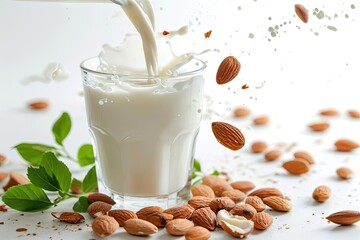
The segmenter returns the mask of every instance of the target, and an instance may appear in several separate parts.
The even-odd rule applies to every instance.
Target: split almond
[[[239,129],[227,123],[221,122],[213,122],[212,125],[212,130],[218,142],[224,146],[234,151],[241,149],[245,144],[245,139],[243,135]]]
[[[180,206],[177,206],[164,210],[164,214],[165,213],[173,215],[173,219],[177,219],[179,218],[186,219],[190,219],[193,213],[194,209],[189,205],[184,205]]]
[[[184,236],[188,231],[194,227],[194,223],[192,221],[185,219],[174,219],[166,224],[166,229],[169,234],[175,236]]]
[[[283,198],[276,196],[270,196],[272,197],[267,197],[262,199],[265,204],[271,208],[277,211],[287,212],[291,210],[292,208],[292,204],[287,200]]]
[[[245,107],[238,107],[234,109],[233,113],[234,117],[238,118],[242,118],[247,116],[250,115],[251,112],[250,109],[249,109]]]
[[[325,109],[321,111],[320,110],[320,115],[327,116],[335,116],[339,115],[338,111],[335,109]]]
[[[250,205],[254,207],[258,213],[259,212],[260,212],[264,210],[265,209],[265,205],[261,198],[260,198],[257,196],[248,196],[246,199],[245,203]]]
[[[144,236],[154,234],[158,232],[158,228],[153,224],[147,221],[140,219],[128,219],[124,224],[124,226],[123,226],[127,233],[137,236]]]
[[[254,189],[255,187],[254,183],[253,183],[250,181],[236,181],[232,183],[231,182],[231,187],[240,191],[246,193]]]
[[[6,191],[11,187],[13,186],[26,184],[30,182],[25,176],[19,173],[18,173],[15,172],[10,174],[10,178],[8,182],[3,188],[4,191]]]
[[[244,217],[249,220],[257,213],[257,210],[252,206],[248,204],[238,204],[229,212],[233,215],[241,216]]]
[[[324,202],[330,198],[331,194],[331,189],[327,186],[318,186],[313,192],[312,197],[318,202]]]
[[[267,197],[276,196],[283,198],[283,193],[282,195],[281,191],[276,188],[260,188],[250,193],[248,196],[257,196],[262,199]]]
[[[346,211],[342,211],[334,213],[326,217],[326,219],[334,223],[342,225],[350,225],[360,221],[360,213],[359,211],[351,210],[344,210]]]
[[[313,158],[308,152],[302,151],[297,151],[299,152],[295,152],[294,155],[295,158],[301,158],[305,160],[310,164],[314,164],[315,162]]]
[[[192,220],[196,225],[201,226],[211,231],[215,230],[216,226],[216,214],[209,208],[211,207],[204,207],[206,208],[201,208],[194,211],[192,216]]]
[[[345,139],[339,139],[339,140],[335,142],[336,151],[347,152],[349,152],[359,147],[359,144],[356,142],[351,140]]]
[[[231,199],[228,197],[220,197],[215,199],[214,199],[210,202],[209,206],[213,212],[214,211],[216,213],[220,210],[224,209],[228,211],[230,211],[235,206],[235,202]]]
[[[312,123],[307,126],[313,131],[316,132],[322,132],[328,129],[330,125],[329,123],[325,122],[318,122],[316,123]]]
[[[196,210],[197,209],[205,207],[209,207],[210,203],[213,199],[211,198],[200,196],[197,196],[193,197],[188,200],[188,204]]]
[[[121,228],[124,224],[124,222],[130,219],[133,219],[138,218],[136,214],[133,212],[129,210],[121,209],[118,209],[114,210],[110,210],[108,213],[108,215],[114,218],[118,223]]]
[[[246,196],[245,193],[244,193],[239,190],[235,189],[231,190],[224,191],[222,194],[222,197],[228,197],[235,202],[235,203],[240,202],[245,199]]]
[[[211,237],[211,233],[205,228],[200,226],[196,226],[192,228],[186,233],[185,238],[187,240],[206,240],[210,238]]]
[[[235,78],[238,74],[240,71],[241,65],[239,61],[233,56],[227,56],[221,63],[217,71],[216,78],[216,82],[219,84],[224,84],[229,82]]]
[[[304,23],[308,23],[308,11],[303,5],[299,4],[295,4],[295,12],[296,14]]]
[[[91,203],[98,201],[104,202],[109,204],[111,205],[115,205],[116,203],[111,197],[105,194],[96,192],[94,193],[92,193],[87,196],[88,201]]]
[[[282,154],[282,152],[278,150],[270,150],[272,151],[268,151],[265,155],[265,159],[268,161],[273,161],[278,159]]]
[[[310,166],[308,162],[307,161],[300,158],[294,158],[296,159],[292,160],[286,162],[281,166],[285,169],[291,174],[296,175],[300,175],[306,173],[310,170]]]
[[[222,210],[218,212],[217,216],[217,220],[222,228],[232,236],[235,237],[239,238],[243,238],[250,234],[253,230],[254,226],[253,222],[241,216],[237,216],[233,215],[225,210]]]
[[[109,204],[104,202],[98,201],[97,202],[91,203],[88,208],[88,211],[87,211],[91,217],[95,218],[100,216],[102,215],[106,215],[108,211],[110,211],[112,207],[113,206]]]
[[[115,232],[119,227],[119,225],[117,221],[112,217],[106,215],[102,215],[94,219],[93,223],[92,224],[92,228],[95,233],[101,237],[105,237]]]
[[[265,142],[261,141],[257,141],[255,142],[251,145],[251,149],[253,153],[261,153],[266,150],[267,146],[267,144]]]
[[[51,215],[56,218],[60,220],[61,221],[73,224],[81,223],[85,221],[85,219],[81,214],[74,212],[52,212]]]
[[[272,216],[269,214],[265,212],[258,212],[260,213],[256,213],[252,219],[252,220],[254,223],[254,228],[260,230],[264,230],[268,228],[272,224],[273,220]]]
[[[339,177],[343,179],[348,179],[352,178],[354,173],[353,172],[350,168],[345,167],[341,167],[337,169],[336,172]]]
[[[348,114],[351,118],[355,118],[359,119],[360,117],[360,112],[355,110],[350,110],[349,109]]]
[[[234,189],[232,187],[226,180],[219,176],[209,175],[207,175],[202,178],[203,184],[208,186],[214,191],[215,195],[215,196],[220,197],[224,191],[230,190]]]
[[[215,194],[211,187],[208,186],[203,184],[202,184],[195,186],[191,188],[192,195],[195,196],[201,196],[211,198],[215,198]]]

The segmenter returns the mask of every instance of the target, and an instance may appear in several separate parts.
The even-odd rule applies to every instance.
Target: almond
[[[222,193],[222,197],[228,197],[235,202],[235,203],[240,202],[245,199],[246,196],[245,193],[244,193],[239,190],[233,189],[234,190],[229,190],[225,191]]]
[[[321,111],[320,110],[320,115],[327,116],[337,116],[339,114],[337,110],[333,109],[325,109]]]
[[[255,185],[250,181],[236,181],[232,183],[231,182],[231,187],[240,191],[246,193],[254,189],[255,187]]]
[[[318,132],[322,132],[328,129],[330,125],[329,123],[325,122],[319,122],[315,123],[312,123],[307,126],[313,131]]]
[[[114,210],[110,210],[108,213],[108,215],[114,218],[118,223],[121,228],[124,224],[124,222],[130,219],[138,218],[136,214],[133,212],[129,210],[121,209],[118,209]]]
[[[101,237],[105,237],[115,232],[119,227],[119,225],[117,221],[112,217],[106,215],[102,215],[94,219],[93,223],[92,224],[92,228],[95,233]]]
[[[200,226],[196,226],[192,228],[186,233],[185,238],[187,240],[206,240],[210,238],[211,237],[211,233],[205,228]]]
[[[248,196],[246,199],[245,203],[250,205],[254,207],[257,211],[258,212],[260,212],[264,210],[265,209],[265,205],[261,198],[260,198],[257,196]]]
[[[304,23],[308,23],[308,11],[303,5],[299,4],[295,4],[295,12],[296,14]]]
[[[194,197],[193,197],[188,200],[188,204],[195,209],[206,207],[209,207],[210,202],[214,199],[206,197],[200,196],[196,196]]]
[[[172,220],[166,224],[166,228],[167,232],[171,235],[177,236],[181,236],[185,235],[188,231],[194,227],[194,223],[192,221],[185,219],[176,219]]]
[[[0,154],[0,166],[4,165],[6,161],[6,157],[4,155]]]
[[[276,188],[260,188],[250,193],[248,196],[257,196],[262,199],[266,197],[277,196],[283,198],[283,193],[282,195],[281,191]]]
[[[216,214],[208,207],[204,208],[202,208],[195,210],[192,216],[192,221],[193,221],[195,225],[201,226],[211,231],[215,230],[216,226]]]
[[[0,212],[7,212],[8,210],[5,204],[1,204],[0,207]]]
[[[243,135],[239,129],[227,123],[221,122],[213,122],[212,125],[212,130],[218,142],[224,146],[234,151],[241,149],[245,144],[245,139]]]
[[[253,119],[253,124],[256,125],[264,125],[268,124],[270,120],[268,116],[260,116]]]
[[[216,82],[219,84],[224,84],[229,82],[235,78],[238,74],[240,71],[241,65],[239,61],[233,56],[228,56],[222,61],[218,68],[216,76]]]
[[[70,192],[74,194],[81,194],[83,193],[82,191],[82,187],[81,189],[82,182],[78,181],[77,179],[73,179],[72,184],[71,182]]]
[[[308,152],[302,151],[297,151],[299,152],[295,152],[294,155],[295,158],[301,158],[305,160],[310,164],[314,164],[315,162],[313,158]]]
[[[329,187],[325,186],[317,186],[313,192],[312,197],[318,202],[325,202],[331,195],[331,189]]]
[[[233,215],[242,216],[249,220],[257,213],[257,210],[252,206],[248,204],[238,204],[229,212]]]
[[[359,221],[360,219],[360,213],[359,211],[351,210],[344,210],[346,211],[342,211],[334,213],[326,217],[326,219],[334,223],[344,225],[350,225],[355,223]]]
[[[4,191],[8,191],[6,190],[13,186],[26,184],[30,182],[25,176],[19,173],[18,173],[15,172],[10,174],[10,178],[8,182],[3,188]]]
[[[193,213],[194,209],[189,205],[184,205],[180,206],[176,206],[171,208],[166,209],[164,212],[165,213],[173,215],[173,219],[181,218],[184,219],[190,219]]]
[[[253,231],[254,223],[251,221],[241,216],[237,216],[233,215],[225,210],[222,210],[218,212],[217,216],[217,220],[220,226],[233,237],[242,238],[246,237],[248,235]]]
[[[348,179],[352,178],[354,173],[353,172],[350,168],[345,167],[341,167],[337,169],[336,172],[339,177],[343,179]]]
[[[214,211],[216,213],[220,210],[224,209],[228,211],[230,211],[235,206],[235,202],[231,199],[228,197],[220,197],[215,199],[214,199],[210,202],[209,206],[213,212]]]
[[[202,178],[203,184],[209,186],[214,191],[215,195],[215,196],[220,197],[224,191],[231,190],[233,189],[231,185],[225,180],[222,178],[218,176],[211,175],[207,175]]]
[[[43,101],[37,101],[33,102],[30,102],[28,105],[29,108],[35,110],[43,110],[48,108],[49,104],[47,102]]]
[[[345,139],[341,139],[335,142],[336,151],[347,152],[349,152],[359,147],[359,144],[351,140]]]
[[[88,213],[91,217],[95,218],[100,216],[102,215],[106,215],[108,211],[110,211],[112,207],[113,206],[109,204],[104,202],[98,201],[97,202],[91,203],[88,208]]]
[[[94,193],[92,193],[87,196],[88,201],[91,203],[98,201],[104,202],[109,204],[111,205],[115,205],[116,203],[111,197],[105,194],[96,192]]]
[[[75,212],[52,212],[51,215],[56,218],[60,220],[61,221],[73,224],[85,222],[85,218],[80,214]]]
[[[162,213],[157,212],[150,215],[145,219],[143,219],[153,224],[158,227],[165,227],[165,226],[169,221],[173,220],[173,215],[166,213],[162,212]]]
[[[278,159],[282,154],[282,152],[278,150],[270,150],[272,151],[268,151],[265,155],[265,159],[268,161],[273,161]]]
[[[360,112],[355,110],[348,110],[348,114],[351,118],[355,118],[359,119],[360,117]]]
[[[250,115],[251,112],[250,109],[249,109],[245,107],[238,107],[234,109],[233,113],[234,117],[238,118],[242,118],[247,116]]]
[[[8,178],[9,174],[4,172],[0,172],[0,183],[1,183],[6,179]]]
[[[200,184],[202,185],[198,185],[191,188],[192,195],[195,196],[201,196],[211,198],[215,198],[215,194],[211,187],[207,186],[208,185]]]
[[[147,218],[150,215],[154,213],[159,213],[163,212],[163,209],[161,207],[157,206],[147,206],[149,207],[145,207],[136,212],[136,214],[139,219],[143,219],[143,220]]]
[[[261,141],[257,141],[255,142],[251,145],[251,149],[253,153],[261,153],[266,150],[267,146],[268,145],[264,142]]]
[[[300,158],[296,158],[293,160],[288,161],[284,163],[283,163],[282,167],[287,170],[290,174],[296,175],[300,175],[306,173],[310,170],[310,166],[308,162],[305,160]]]
[[[125,228],[126,232],[132,235],[139,236],[144,236],[153,234],[158,232],[158,228],[153,224],[147,221],[140,219],[130,219],[124,222],[124,230]]]
[[[270,196],[272,197],[267,197],[262,199],[265,204],[274,210],[278,211],[287,212],[291,210],[292,208],[292,204],[287,200],[283,198],[276,196]]]
[[[254,223],[254,228],[260,230],[264,230],[268,228],[272,224],[273,220],[272,216],[269,214],[265,212],[258,212],[260,213],[256,213],[252,219],[252,220]]]

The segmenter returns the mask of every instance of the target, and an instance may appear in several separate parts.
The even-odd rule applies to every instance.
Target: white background
[[[313,239],[357,239],[360,235],[360,224],[349,227],[337,227],[322,218],[338,210],[353,209],[360,210],[359,198],[360,174],[359,150],[349,153],[337,153],[333,151],[333,143],[339,138],[350,138],[360,143],[360,122],[345,116],[348,109],[360,110],[359,81],[360,69],[359,58],[360,54],[359,1],[301,1],[309,10],[310,19],[308,24],[303,23],[294,15],[294,1],[236,0],[197,0],[169,1],[153,0],[158,31],[171,30],[189,24],[192,31],[194,48],[217,50],[202,57],[208,62],[205,93],[213,101],[207,103],[208,109],[217,113],[205,115],[199,138],[196,155],[206,170],[221,169],[228,171],[234,180],[252,180],[258,187],[276,186],[292,199],[294,210],[287,214],[270,213],[276,217],[271,228],[263,232],[256,231],[249,239],[302,239],[306,237]],[[50,130],[54,120],[64,111],[69,112],[73,120],[73,129],[65,143],[74,156],[80,144],[89,142],[82,91],[79,63],[86,58],[97,55],[104,43],[119,45],[125,32],[134,31],[121,9],[112,4],[73,4],[1,0],[0,8],[0,152],[8,157],[9,161],[0,171],[26,171],[25,164],[11,147],[21,142],[54,143]],[[43,214],[26,214],[22,216],[17,212],[10,211],[0,214],[0,221],[5,221],[5,225],[0,225],[0,235],[10,239],[27,234],[14,232],[17,227],[27,227],[30,233],[37,233],[36,239],[67,239],[71,238],[82,239],[96,238],[84,225],[82,231],[73,231],[76,227],[59,224],[53,220],[48,211]],[[242,130],[248,142],[243,149],[234,153],[217,143],[211,132],[210,123],[215,120],[231,122]],[[281,166],[282,161],[290,159],[294,150],[305,149],[313,155],[316,162],[310,173],[298,177],[288,176]],[[282,159],[273,163],[265,163],[262,156],[249,153],[250,142],[258,139],[266,141],[272,149],[281,143],[297,145],[283,155]],[[222,59],[230,54],[237,57],[243,65],[239,75],[232,83],[220,86],[215,83],[216,70]],[[41,75],[46,66],[53,62],[60,62],[70,71],[70,79],[61,81],[23,83],[31,76]],[[310,133],[306,127],[309,122],[325,119],[318,116],[318,110],[330,107],[339,110],[340,116],[326,120],[332,124],[328,132],[319,134]],[[323,204],[316,204],[311,198],[311,191],[319,184],[326,184],[333,189],[332,199]],[[334,173],[338,166],[350,166],[355,172],[355,178],[349,181],[339,181]],[[243,121],[231,118],[232,107],[243,105],[252,109],[252,115]],[[48,101],[51,107],[46,111],[34,112],[26,108],[27,102],[40,99]],[[252,126],[250,118],[267,113],[271,118],[271,125],[261,128]],[[311,14],[316,7],[331,18],[319,19]],[[276,37],[271,37],[268,28],[283,24]],[[224,239],[226,235],[217,232],[212,239]],[[75,165],[71,167],[78,176],[84,174]],[[70,202],[60,206],[59,210],[69,210]],[[203,34],[209,30],[213,32],[209,39],[204,39]],[[153,238],[167,239],[168,235],[163,233]],[[326,26],[336,26],[337,32],[329,30]],[[35,221],[41,221],[43,228],[36,227]],[[250,89],[242,90],[242,84],[248,84]],[[124,237],[128,235],[120,233],[113,237]],[[255,37],[249,38],[251,32]]]

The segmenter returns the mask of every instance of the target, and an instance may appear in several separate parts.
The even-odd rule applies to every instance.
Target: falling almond
[[[308,11],[304,6],[300,4],[296,4],[295,7],[295,11],[296,15],[305,23],[308,23]]]
[[[244,146],[245,142],[245,139],[243,135],[239,129],[227,123],[221,122],[213,122],[212,125],[212,130],[215,136],[219,143],[228,148],[235,151],[240,149]]]
[[[239,61],[233,56],[228,56],[222,61],[217,71],[216,78],[216,82],[219,84],[224,84],[229,82],[235,78],[238,74],[240,71],[241,65]]]

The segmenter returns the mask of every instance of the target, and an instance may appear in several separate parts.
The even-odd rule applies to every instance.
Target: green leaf
[[[221,173],[217,170],[214,170],[214,171],[211,175],[219,176],[220,174]]]
[[[59,161],[55,155],[51,152],[48,152],[44,154],[42,159],[41,164],[45,169],[48,175],[55,178],[59,184],[61,190],[65,192],[68,192],[70,188],[71,182],[71,173],[68,168],[63,162]]]
[[[192,179],[194,180],[192,184],[190,185],[194,186],[198,185],[202,183],[202,178],[198,178],[200,179]]]
[[[201,172],[201,166],[199,161],[195,159],[194,160],[193,169],[194,171]]]
[[[15,186],[8,189],[2,197],[2,201],[8,206],[16,210],[24,212],[34,212],[44,210],[50,208],[53,204],[42,189],[30,183],[31,184],[19,185]]]
[[[93,148],[91,144],[84,144],[79,148],[78,155],[78,161],[80,166],[83,167],[89,165],[94,164],[95,161],[94,156]]]
[[[82,189],[83,193],[87,193],[90,192],[96,188],[97,188],[97,180],[96,169],[94,165],[88,172],[85,177],[82,184]]]
[[[52,146],[42,144],[32,143],[22,143],[15,146],[13,147],[16,149],[23,159],[34,165],[39,165],[42,159],[42,155],[46,152],[50,151],[54,151],[56,148]]]
[[[76,212],[87,212],[88,208],[90,204],[87,198],[88,197],[83,196],[79,198],[77,202],[73,205],[73,210]]]
[[[46,169],[42,166],[38,168],[28,167],[27,175],[32,184],[33,184],[43,189],[50,191],[56,191],[60,190],[59,182],[57,180],[54,176],[50,176],[46,171]]]
[[[54,136],[56,141],[59,145],[62,145],[63,140],[66,138],[69,133],[71,129],[71,119],[68,113],[66,112],[64,112],[61,116],[54,124],[52,130]]]

